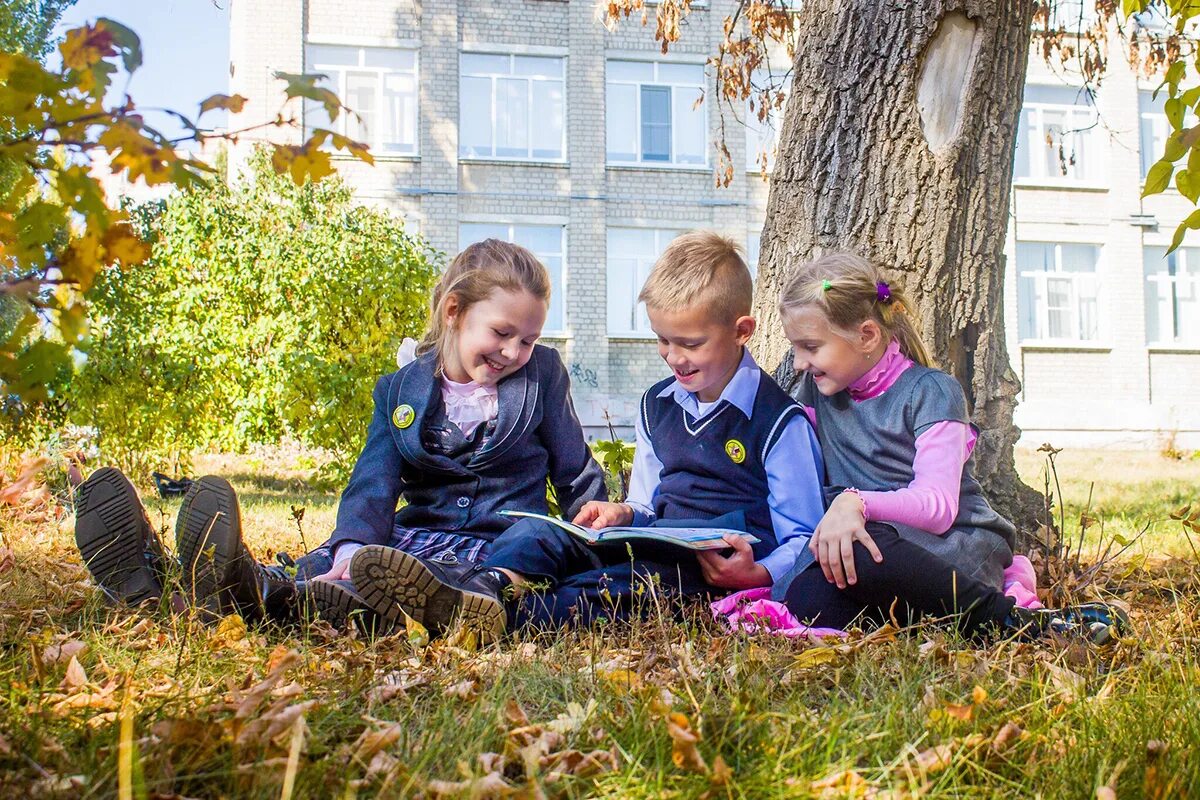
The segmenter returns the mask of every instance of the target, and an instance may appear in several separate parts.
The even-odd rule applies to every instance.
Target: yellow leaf
[[[972,695],[972,703],[976,705],[981,705],[988,699],[988,692],[983,687],[976,685],[973,690]]]
[[[798,668],[807,668],[829,663],[837,659],[837,653],[835,648],[819,646],[806,649],[797,655],[793,662],[793,667]]]
[[[89,230],[82,235],[70,241],[59,258],[59,268],[65,281],[77,284],[81,289],[86,290],[91,285],[96,273],[102,264],[101,257],[101,243],[99,235],[93,230]]]
[[[947,715],[962,721],[968,721],[973,717],[974,706],[970,705],[962,705],[949,703],[944,706],[944,711]]]
[[[672,741],[672,761],[678,767],[692,771],[704,773],[708,772],[708,767],[697,747],[700,737],[699,733],[691,729],[689,720],[681,713],[673,712],[668,717],[666,722],[668,733]]]
[[[68,665],[65,676],[63,680],[63,688],[67,691],[84,687],[88,682],[88,678],[84,669],[76,657],[72,656]]]
[[[150,256],[151,252],[150,244],[137,235],[131,226],[126,223],[119,223],[110,227],[103,237],[103,244],[108,262],[119,262],[127,266],[144,263]]]
[[[246,641],[247,629],[243,619],[238,613],[222,618],[211,635],[209,641],[209,646],[212,650],[229,649],[236,649],[241,650],[248,649],[249,645]]]
[[[923,775],[933,774],[946,768],[951,762],[953,754],[953,747],[949,744],[942,744],[922,751],[916,755],[916,766]]]
[[[99,24],[94,26],[85,26],[68,31],[59,47],[65,67],[76,70],[85,70],[106,57],[116,55],[117,51],[114,45],[114,36],[104,26]]]
[[[240,95],[229,95],[217,93],[212,95],[201,102],[200,107],[200,113],[201,115],[208,111],[216,109],[223,109],[235,114],[241,113],[247,98]]]

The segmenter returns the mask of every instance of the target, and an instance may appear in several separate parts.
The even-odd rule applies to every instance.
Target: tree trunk
[[[832,250],[850,250],[875,259],[914,298],[924,338],[938,365],[959,379],[980,434],[973,467],[995,508],[1016,522],[1027,545],[1043,506],[1041,495],[1018,480],[1012,452],[1019,433],[1012,421],[1019,384],[1006,355],[1002,308],[1005,241],[1015,137],[1025,78],[1034,0],[931,0],[917,4],[872,0],[806,0],[797,21],[799,47],[772,179],[761,255],[755,311],[761,325],[755,354],[764,365],[783,364],[779,376],[786,386],[793,372],[776,305],[787,266]]]

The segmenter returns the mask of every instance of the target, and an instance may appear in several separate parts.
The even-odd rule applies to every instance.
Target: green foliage
[[[52,71],[39,61],[49,48],[49,34],[68,0],[1,0],[0,13],[0,398],[4,398],[6,428],[15,403],[26,421],[42,413],[35,405],[61,403],[56,385],[86,336],[90,310],[85,297],[100,273],[118,266],[130,274],[150,257],[149,243],[131,227],[126,212],[112,209],[99,180],[88,169],[95,153],[105,153],[112,172],[130,180],[185,189],[203,184],[215,169],[176,150],[181,140],[234,139],[252,128],[216,134],[202,132],[187,115],[171,112],[190,134],[176,141],[147,124],[131,99],[120,93],[120,102],[108,102],[109,89],[120,72],[128,79],[143,63],[142,43],[132,29],[105,17],[67,32],[59,45],[61,67]],[[297,144],[269,144],[274,172],[289,175],[296,184],[317,180],[334,172],[325,140],[359,160],[373,163],[365,145],[317,129]],[[247,101],[241,96],[215,95],[202,102],[200,114],[220,108],[239,113]],[[287,75],[284,106],[307,95],[316,78]],[[346,108],[327,91],[322,98],[331,120]],[[282,112],[260,127],[293,126],[295,116]],[[137,425],[166,425],[167,419],[138,421]]]
[[[1142,197],[1161,193],[1170,185],[1173,174],[1179,193],[1194,204],[1200,199],[1200,124],[1193,124],[1200,109],[1200,87],[1183,88],[1188,81],[1189,63],[1200,72],[1200,51],[1192,46],[1190,55],[1179,48],[1172,49],[1162,83],[1155,91],[1156,95],[1165,88],[1168,94],[1164,107],[1164,113],[1171,130],[1165,145],[1163,155],[1150,169],[1145,181]],[[1192,28],[1195,20],[1200,17],[1200,5],[1189,0],[1169,0],[1164,4],[1155,0],[1123,0],[1121,7],[1123,14],[1127,17],[1147,11],[1152,6],[1157,6],[1172,20],[1176,32],[1182,37]],[[1168,253],[1181,246],[1187,230],[1200,229],[1200,210],[1186,218],[1176,229]]]
[[[260,150],[251,161],[250,173],[233,187],[215,183],[170,198],[159,213],[148,212],[143,222],[152,232],[154,255],[146,269],[102,271],[87,298],[94,308],[93,335],[72,392],[75,419],[99,427],[105,455],[139,472],[155,464],[180,463],[189,451],[206,446],[236,448],[293,437],[308,446],[326,448],[334,454],[333,476],[345,475],[361,447],[372,409],[371,394],[376,378],[394,368],[394,353],[404,335],[417,335],[424,323],[428,290],[437,272],[437,256],[423,243],[405,233],[402,221],[384,212],[353,204],[349,188],[339,180],[298,185],[273,171],[269,153]]]
[[[596,458],[604,469],[610,499],[617,503],[623,501],[627,494],[635,451],[635,445],[614,438],[607,440],[596,440],[590,444]]]

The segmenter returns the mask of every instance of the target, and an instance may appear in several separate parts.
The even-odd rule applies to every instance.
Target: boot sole
[[[305,583],[304,596],[308,603],[307,610],[318,618],[327,622],[336,629],[345,629],[351,621],[366,634],[376,633],[379,627],[377,614],[364,603],[363,598],[339,584],[323,580],[313,580]]]
[[[492,597],[456,588],[443,583],[415,557],[397,549],[374,545],[364,547],[354,554],[351,564],[351,579],[360,592],[366,604],[387,623],[394,625],[402,624],[401,611],[422,625],[433,635],[439,635],[449,630],[457,620],[464,626],[479,633],[481,642],[492,642],[502,637],[506,627],[506,615],[502,604]]]
[[[213,476],[206,476],[196,481],[185,497],[176,523],[177,551],[181,565],[183,590],[187,600],[193,606],[215,614],[224,615],[238,613],[238,606],[229,595],[229,589],[236,583],[243,551],[239,509],[234,491],[227,481]]]
[[[76,521],[75,539],[85,564],[98,585],[111,600],[134,605],[155,600],[161,596],[162,586],[158,576],[147,562],[145,554],[149,540],[158,538],[145,518],[136,490],[120,471],[109,466],[96,471],[77,488],[75,498]],[[163,551],[159,542],[157,552]]]

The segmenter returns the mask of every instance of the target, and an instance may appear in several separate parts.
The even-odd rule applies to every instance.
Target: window
[[[1164,154],[1166,141],[1170,133],[1170,127],[1164,112],[1164,107],[1167,96],[1166,92],[1160,92],[1158,98],[1154,98],[1154,93],[1149,91],[1139,91],[1140,140],[1139,144],[1140,152],[1141,176],[1145,180],[1150,168]]]
[[[1071,342],[1092,341],[1098,339],[1098,300],[1097,265],[1100,248],[1095,245],[1018,242],[1016,253],[1018,288],[1019,338],[1023,341],[1055,340]]]
[[[460,62],[459,156],[466,158],[479,157],[522,159],[562,160],[564,156],[564,58],[497,54],[463,53]]]
[[[606,126],[608,163],[683,165],[707,165],[707,107],[703,99],[705,82],[703,65],[611,60],[607,62]]]
[[[637,302],[637,297],[659,255],[681,231],[637,228],[609,228],[607,235],[607,326],[609,335],[653,335],[644,304]]]
[[[1200,345],[1200,248],[1180,248],[1168,255],[1164,247],[1145,247],[1144,252],[1146,327],[1147,342],[1151,344],[1175,344]]]
[[[1100,140],[1095,134],[1098,118],[1090,99],[1082,89],[1070,87],[1055,87],[1028,85],[1025,92],[1015,157],[1015,177],[1045,180],[1094,181],[1099,179],[1102,154],[1099,150]]]
[[[551,278],[551,297],[546,321],[543,327],[543,333],[561,333],[565,331],[564,310],[564,227],[555,225],[530,225],[499,223],[461,223],[459,229],[459,250],[463,249],[469,244],[491,238],[518,244],[528,249],[546,266]]]
[[[415,51],[392,48],[338,46],[308,44],[305,49],[306,72],[328,76],[317,84],[332,91],[358,115],[342,112],[332,124],[321,103],[305,100],[304,116],[306,129],[324,128],[368,144],[376,153],[417,154],[417,56]]]

